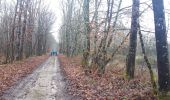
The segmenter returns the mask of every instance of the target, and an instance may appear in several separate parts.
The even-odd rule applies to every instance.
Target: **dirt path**
[[[5,100],[70,100],[70,98],[65,92],[65,81],[64,81],[62,76],[61,73],[58,60],[57,57],[50,57],[46,62],[31,74],[27,77],[22,80],[15,86],[6,91],[5,92],[3,96],[1,98]]]

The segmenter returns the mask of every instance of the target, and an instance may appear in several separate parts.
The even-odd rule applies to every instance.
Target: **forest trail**
[[[22,80],[15,86],[6,91],[5,92],[2,98],[5,100],[68,100],[69,98],[70,97],[66,95],[65,90],[65,82],[62,75],[60,70],[58,58],[56,57],[50,57],[48,60],[31,74],[27,77]]]

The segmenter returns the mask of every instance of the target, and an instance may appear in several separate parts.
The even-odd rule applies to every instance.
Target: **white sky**
[[[56,40],[58,41],[58,31],[60,27],[60,26],[62,23],[62,14],[61,9],[62,11],[60,4],[61,6],[61,0],[47,0],[48,5],[49,4],[51,9],[55,14],[57,18],[55,24],[53,26],[52,32],[54,32],[53,34]],[[144,13],[141,19],[143,20],[141,22],[142,26],[144,26],[145,30],[154,31],[154,27],[153,16],[153,11],[151,10],[147,11],[149,12]],[[132,0],[122,0],[122,7],[130,6],[132,4]],[[165,9],[170,9],[170,0],[164,0]],[[127,26],[129,26],[131,22],[130,18],[129,20],[126,20]],[[150,1],[151,4],[151,0],[140,0],[140,2],[143,2],[148,1],[147,3],[149,4]],[[168,19],[169,16],[166,16],[166,19]],[[168,22],[165,23],[168,24]],[[170,42],[170,39],[168,39],[169,40]]]
[[[58,31],[60,27],[60,26],[62,23],[62,15],[61,8],[60,3],[61,5],[60,0],[47,0],[47,2],[50,6],[50,8],[54,13],[56,16],[56,22],[54,24],[51,32],[55,32],[53,34],[57,42],[58,42]]]

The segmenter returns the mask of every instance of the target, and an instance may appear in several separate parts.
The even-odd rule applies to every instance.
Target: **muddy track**
[[[65,87],[66,83],[61,73],[59,62],[57,57],[50,57],[47,61],[34,71],[34,72],[18,82],[15,86],[11,87],[9,90],[5,91],[3,96],[1,98],[0,96],[0,100],[70,100],[71,98],[71,97],[67,95]]]

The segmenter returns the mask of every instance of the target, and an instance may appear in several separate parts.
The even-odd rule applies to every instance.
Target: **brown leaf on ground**
[[[25,59],[21,61],[17,61],[12,64],[8,64],[0,65],[0,93],[1,95],[3,91],[7,89],[11,86],[15,84],[15,82],[23,77],[24,77],[28,74],[33,72],[33,70],[35,70],[41,63],[45,61],[48,57],[47,55],[42,55],[44,56],[32,57],[31,57],[27,59]]]
[[[70,58],[63,55],[59,55],[60,63],[61,63],[61,67],[65,74],[66,74],[66,78],[69,80],[69,84],[68,88],[69,94],[80,97],[84,100],[84,99],[87,100],[154,100],[155,98],[152,92],[152,89],[150,81],[148,72],[144,72],[142,76],[138,74],[136,75],[135,79],[129,81],[125,78],[123,74],[125,71],[125,69],[121,66],[111,67],[110,69],[108,68],[106,69],[106,73],[100,77],[98,75],[94,75],[95,72],[88,75],[87,76],[84,72],[84,70],[81,65],[81,56],[71,57]]]

